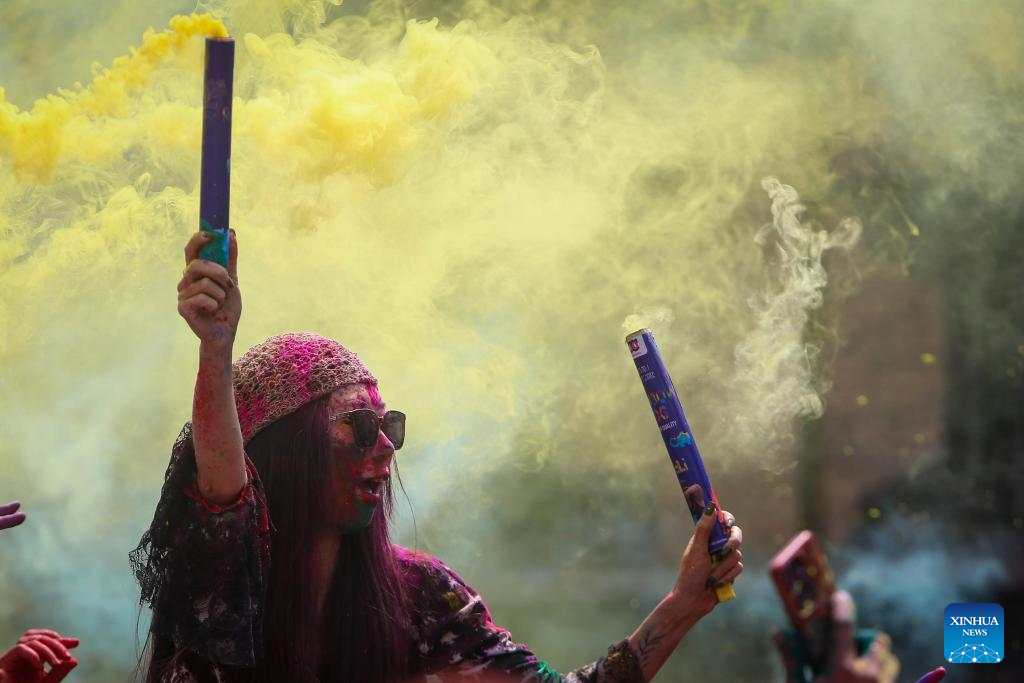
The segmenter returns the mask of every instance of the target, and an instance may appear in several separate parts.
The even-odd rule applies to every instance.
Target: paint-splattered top
[[[130,558],[142,590],[141,601],[153,608],[153,634],[173,641],[176,648],[189,651],[163,679],[164,683],[194,683],[245,680],[244,668],[256,665],[262,655],[263,594],[270,558],[270,525],[262,485],[255,467],[248,461],[249,482],[237,501],[227,506],[214,505],[200,496],[194,487],[195,465],[190,426],[186,425],[176,442],[153,523]],[[397,546],[392,546],[415,597],[411,628],[413,674],[408,683],[425,681],[427,675],[438,675],[443,681],[482,680],[491,683],[519,682],[556,683],[640,683],[643,679],[639,663],[625,640],[610,647],[607,656],[564,675],[553,670],[524,645],[514,642],[507,631],[495,625],[482,598],[455,571],[431,555]]]

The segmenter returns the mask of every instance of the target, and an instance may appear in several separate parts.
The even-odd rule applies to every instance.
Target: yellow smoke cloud
[[[23,544],[16,578],[0,588],[0,624],[42,618],[31,626],[95,627],[120,644],[136,595],[124,559],[150,517],[169,445],[189,412],[197,343],[174,311],[183,244],[197,227],[203,36],[229,34],[237,40],[232,171],[232,227],[238,230],[243,313],[236,354],[275,333],[312,330],[335,337],[361,354],[380,379],[387,402],[411,415],[403,472],[423,527],[448,522],[432,539],[449,550],[489,522],[493,501],[473,492],[515,472],[543,470],[565,490],[628,502],[639,515],[652,514],[653,491],[672,477],[619,328],[628,315],[650,316],[710,468],[785,464],[797,403],[818,399],[823,385],[813,365],[771,361],[764,349],[799,351],[809,306],[752,307],[816,289],[804,281],[770,280],[756,235],[774,217],[761,179],[775,174],[808,201],[807,235],[840,221],[869,189],[843,182],[889,148],[925,167],[947,167],[1004,197],[1012,185],[983,163],[986,123],[1000,118],[977,94],[1021,83],[1020,41],[988,39],[992,27],[1019,35],[1017,15],[989,21],[954,3],[855,3],[731,3],[643,3],[510,1],[438,3],[242,0],[204,3],[210,14],[175,17],[166,31],[151,31],[84,86],[41,91],[27,62],[2,61],[0,100],[0,469],[0,501],[22,497],[34,525],[0,541]],[[5,600],[10,593],[32,594],[35,576],[48,577],[79,610],[45,611],[47,601]],[[910,59],[905,51],[942,43],[953,35],[969,52]],[[153,24],[182,9],[153,0]],[[904,222],[873,228],[913,242]],[[90,580],[103,587],[105,604],[84,596]],[[939,70],[960,79],[942,86],[933,77]],[[122,669],[129,656],[118,649],[108,654]],[[921,35],[885,32],[906,23]],[[81,74],[80,58],[65,73]]]
[[[37,181],[47,181],[62,154],[77,155],[85,162],[103,162],[88,138],[81,137],[88,122],[95,117],[123,117],[130,113],[131,95],[146,86],[153,69],[165,64],[195,36],[226,37],[227,31],[221,22],[208,15],[174,16],[168,30],[158,33],[151,29],[147,30],[139,48],[114,60],[113,65],[96,76],[88,87],[72,90],[60,89],[58,94],[37,100],[31,111],[23,112],[4,98],[4,90],[0,87],[0,153],[9,159],[10,168],[18,175],[27,175]]]

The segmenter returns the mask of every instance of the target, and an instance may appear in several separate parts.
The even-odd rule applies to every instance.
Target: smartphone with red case
[[[805,529],[792,538],[769,562],[769,571],[793,628],[797,634],[804,657],[815,674],[821,673],[825,665],[831,640],[831,600],[835,587],[835,578],[814,534]]]

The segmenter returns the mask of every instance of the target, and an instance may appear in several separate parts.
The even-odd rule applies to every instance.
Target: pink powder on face
[[[345,391],[337,390],[332,394],[330,401],[330,411],[332,415],[346,412],[363,407],[365,401],[359,393],[349,394],[352,390],[347,387]]]
[[[362,479],[366,463],[364,459],[365,451],[354,445],[354,438],[350,430],[346,429],[333,434],[334,443],[339,450],[334,468],[334,474],[331,478],[330,495],[335,502],[333,521],[345,532],[362,531],[371,520],[375,506],[361,500],[357,492],[357,483]]]
[[[376,385],[363,384],[353,393],[346,398],[340,399],[336,393],[332,400],[331,405],[332,411],[336,413],[354,410],[380,407],[385,405],[384,401]],[[350,388],[347,393],[353,391]]]
[[[352,520],[357,514],[357,506],[358,502],[355,495],[355,482],[358,476],[357,458],[350,452],[339,465],[338,473],[333,480],[333,494],[338,503],[339,521],[343,523]]]

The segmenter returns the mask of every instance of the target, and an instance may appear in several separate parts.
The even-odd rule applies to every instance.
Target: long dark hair
[[[268,425],[245,446],[264,484],[271,523],[271,557],[263,631],[264,654],[254,669],[230,667],[229,680],[237,682],[319,681],[323,683],[392,683],[409,677],[409,601],[407,588],[390,541],[389,526],[393,509],[393,492],[389,481],[383,492],[383,502],[364,531],[342,535],[336,566],[321,615],[317,614],[312,577],[316,543],[331,515],[329,487],[336,459],[328,432],[329,394]],[[155,639],[147,680],[153,683],[179,659],[195,660],[184,653],[173,653],[166,642]]]

